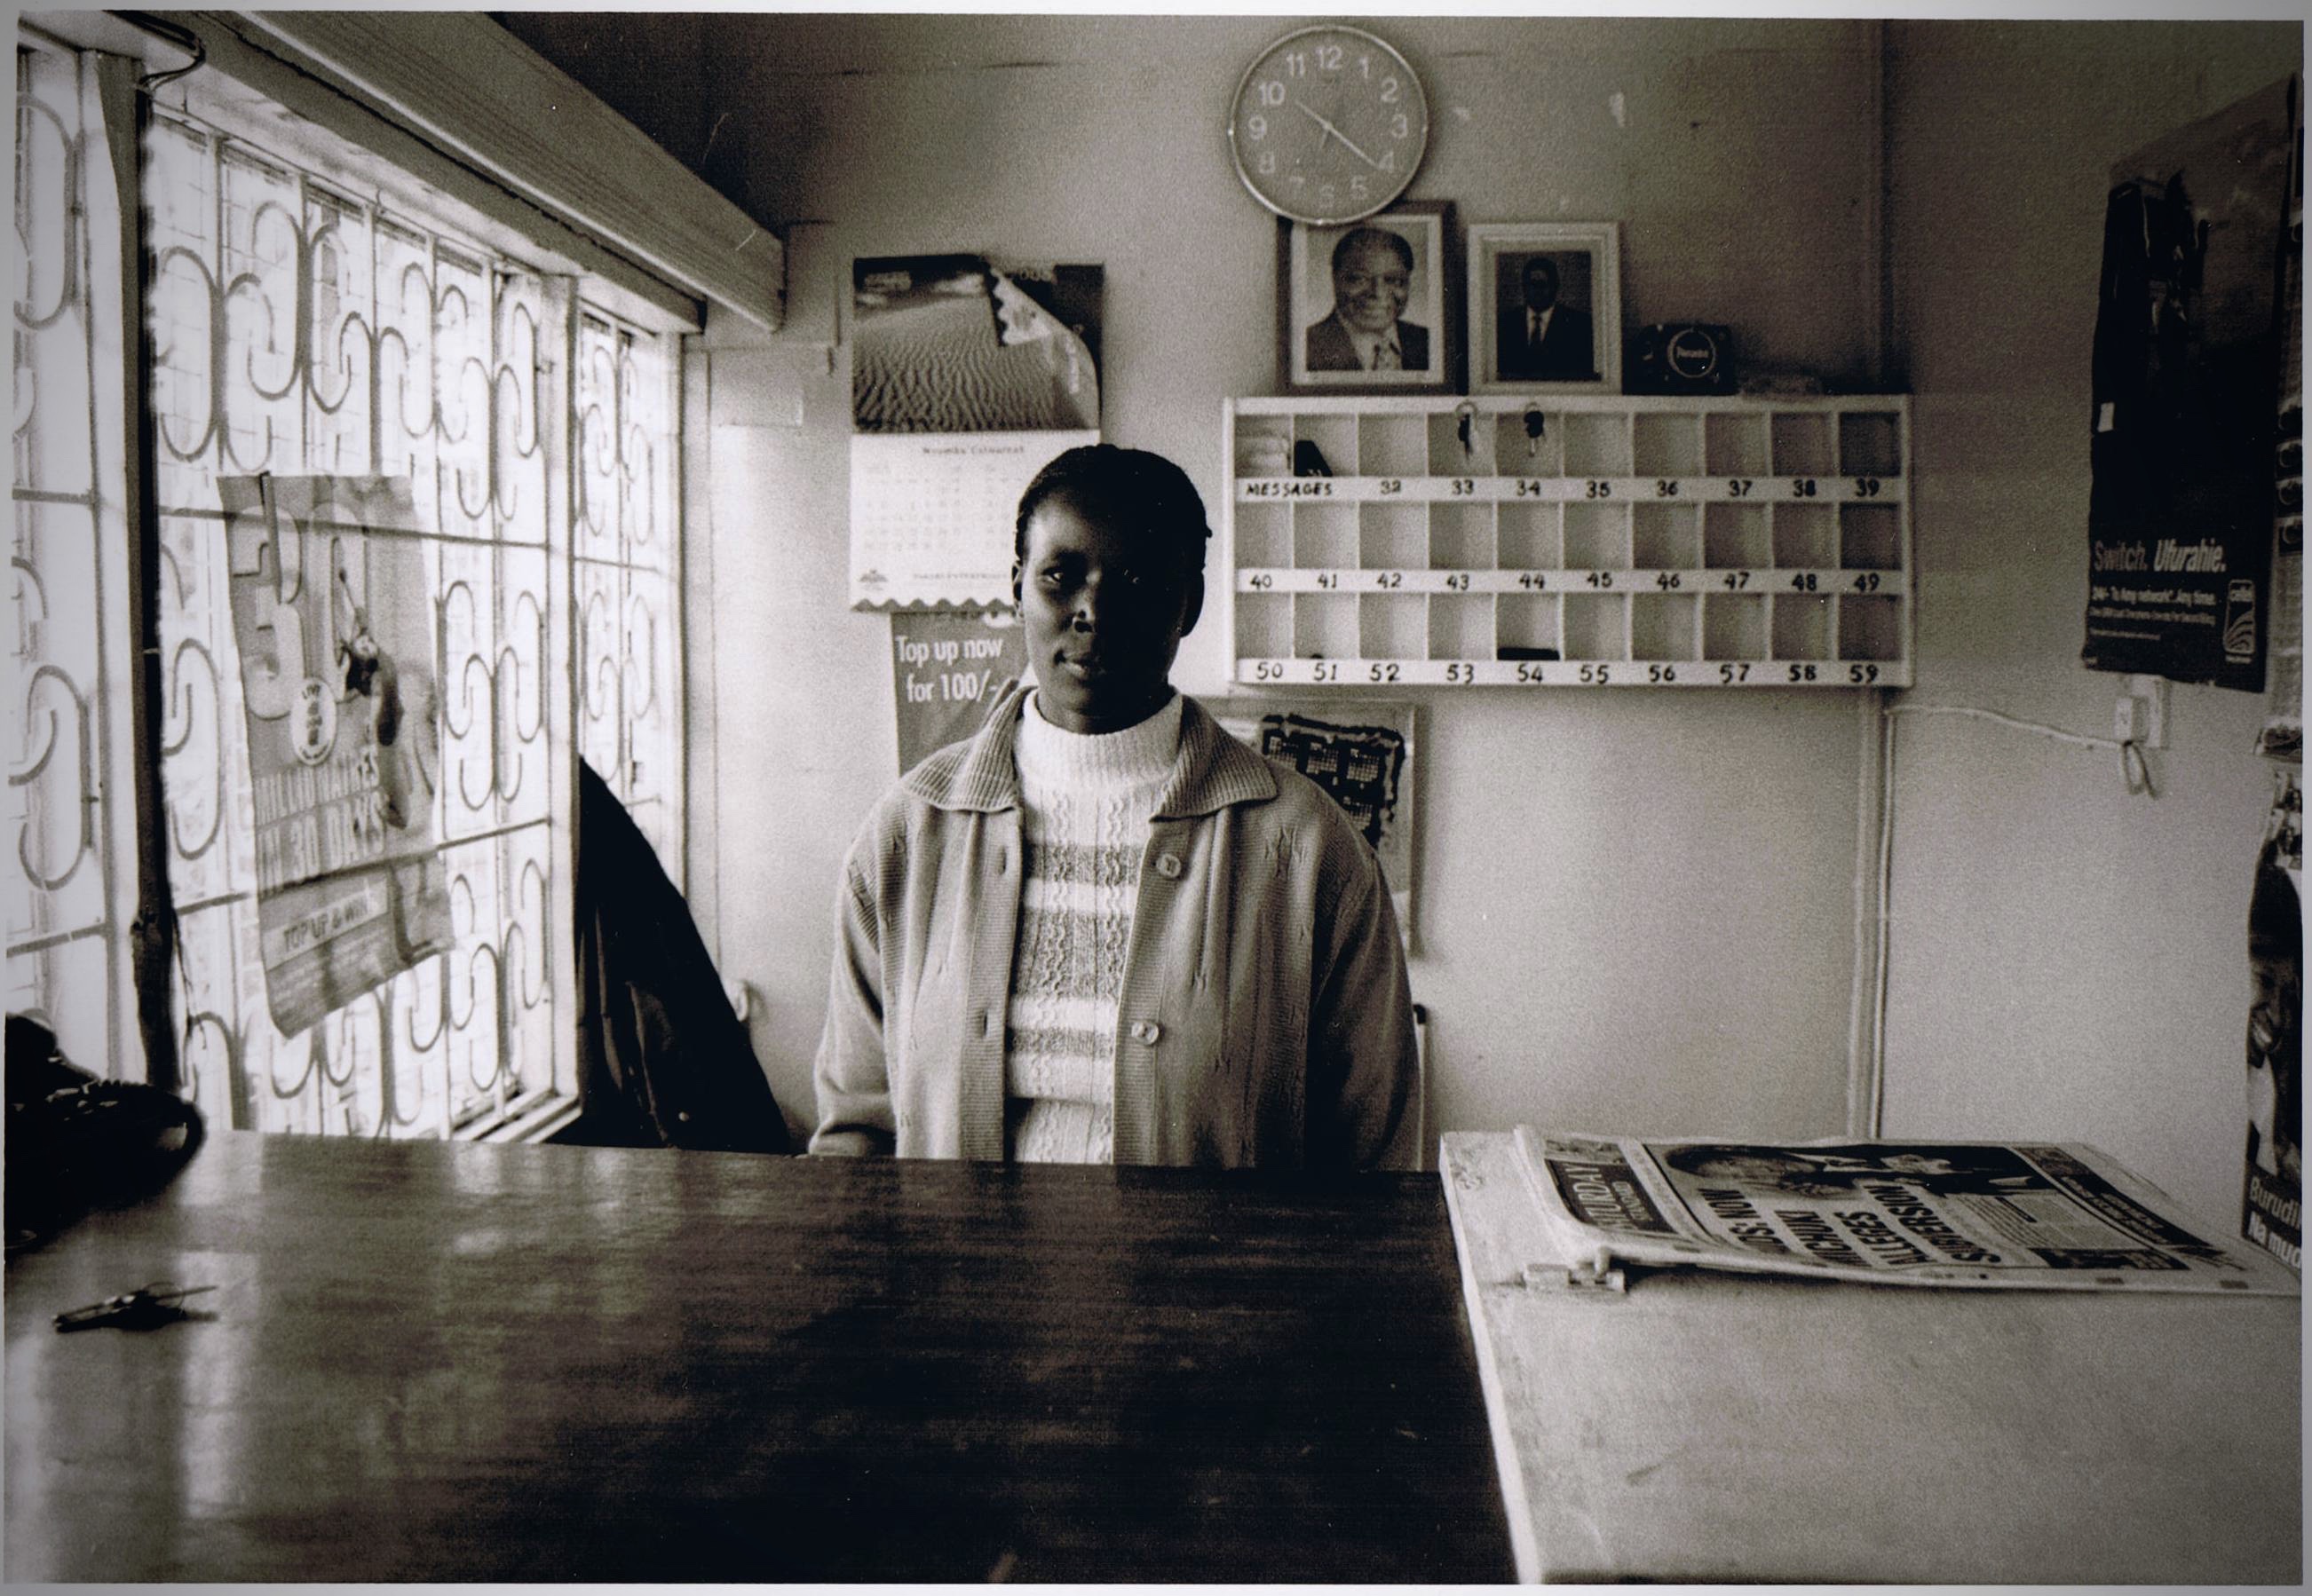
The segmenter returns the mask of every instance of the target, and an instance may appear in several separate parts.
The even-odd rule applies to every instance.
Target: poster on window
[[[2089,669],[2145,673],[2257,693],[2264,688],[2282,353],[2285,347],[2282,279],[2299,112],[2296,81],[2287,80],[2146,146],[2112,169],[2092,363],[2089,589],[2082,658]]]
[[[2274,791],[2257,855],[2248,916],[2250,1005],[2246,1040],[2247,1125],[2242,1227],[2243,1235],[2300,1270],[2302,1108],[2300,1068],[2302,916],[2300,904],[2303,836],[2300,772],[2283,765],[2274,769]]]
[[[1101,317],[1104,269],[1098,266],[998,266],[976,254],[863,257],[854,262],[850,591],[854,608],[978,607],[1008,603],[1014,515],[1020,494],[1036,473],[1057,453],[1099,440]]]
[[[439,846],[437,790],[442,771],[435,615],[408,477],[268,476],[219,477],[229,551],[231,608],[241,675],[254,818],[260,952],[269,1009],[276,1029],[289,1036],[451,944],[450,910]]]

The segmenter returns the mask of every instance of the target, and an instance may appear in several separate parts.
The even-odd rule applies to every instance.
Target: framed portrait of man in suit
[[[1622,349],[1617,223],[1479,223],[1468,228],[1467,263],[1472,392],[1524,394],[1622,391]]]
[[[1414,202],[1348,225],[1318,227],[1280,220],[1278,249],[1278,364],[1280,387],[1288,392],[1432,395],[1458,393],[1462,372],[1460,275],[1449,202]]]

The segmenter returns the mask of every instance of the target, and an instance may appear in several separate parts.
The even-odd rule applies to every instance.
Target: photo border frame
[[[1276,382],[1279,392],[1298,396],[1450,397],[1461,394],[1467,358],[1463,342],[1466,319],[1460,300],[1464,277],[1453,204],[1449,201],[1404,201],[1358,222],[1317,229],[1285,217],[1278,220],[1276,266]],[[1436,241],[1430,266],[1438,284],[1438,309],[1431,330],[1435,375],[1406,380],[1379,380],[1380,374],[1359,371],[1310,373],[1295,355],[1303,353],[1302,329],[1326,314],[1330,305],[1311,305],[1300,294],[1301,275],[1295,272],[1296,246],[1305,252],[1307,237],[1318,231],[1333,233],[1361,225],[1389,226],[1393,222],[1417,222],[1424,232],[1433,230]],[[1408,305],[1408,314],[1427,308]]]
[[[1618,222],[1537,222],[1472,223],[1467,229],[1464,252],[1466,264],[1467,347],[1471,394],[1621,394],[1623,390],[1623,343]],[[1536,253],[1590,252],[1593,260],[1590,312],[1597,339],[1600,377],[1593,380],[1502,379],[1497,370],[1497,319],[1493,277],[1494,263],[1502,253],[1519,251]]]

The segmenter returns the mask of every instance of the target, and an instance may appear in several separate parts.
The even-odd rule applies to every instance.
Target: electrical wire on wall
[[[1875,854],[1865,876],[1864,846],[1858,846],[1855,946],[1858,988],[1850,1041],[1854,1053],[1849,1085],[1849,1133],[1871,1139],[1882,1135],[1886,1007],[1887,981],[1896,720],[1904,716],[1942,716],[1980,720],[2077,747],[2109,751],[2116,756],[2121,779],[2128,793],[2153,799],[2158,796],[2145,752],[2139,741],[2079,733],[1973,706],[1934,704],[1886,705],[1881,695],[1873,694],[1876,704],[1866,704],[1867,732],[1875,740],[1875,766],[1866,758],[1862,839]]]
[[[1905,705],[1887,708],[1881,712],[1890,720],[1900,715],[1945,715],[1981,720],[2071,745],[2114,751],[2118,754],[2121,777],[2129,793],[2157,798],[2157,794],[2141,746],[2133,738],[2122,739],[2076,733],[1974,707],[1952,705]],[[1887,764],[1891,775],[1891,754]]]
[[[137,91],[149,96],[168,83],[188,75],[206,63],[206,47],[197,34],[176,22],[144,12],[124,11],[112,13],[118,19],[144,32],[162,39],[188,53],[190,58],[186,65],[171,70],[144,74],[136,81]]]

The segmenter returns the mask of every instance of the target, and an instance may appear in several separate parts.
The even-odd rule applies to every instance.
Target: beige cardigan
[[[1344,815],[1314,783],[1245,747],[1187,698],[1176,766],[1154,816],[1143,864],[1117,1023],[1114,1155],[1118,1164],[1331,1168],[1412,1167],[1417,1066],[1407,975],[1389,896],[1374,854]],[[819,1116],[811,1152],[1001,1160],[1004,1156],[1004,1021],[1022,884],[1020,797],[1012,740],[1027,686],[1012,684],[972,738],[933,754],[878,802],[853,842],[844,870],[828,1016],[813,1071]]]

